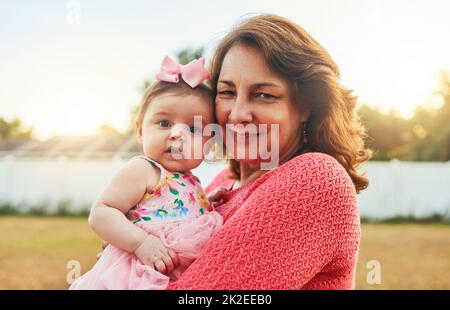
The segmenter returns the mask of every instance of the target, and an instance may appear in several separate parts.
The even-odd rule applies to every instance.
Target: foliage
[[[23,126],[22,121],[16,118],[11,121],[9,121],[2,117],[0,117],[0,142],[3,141],[10,140],[16,138],[25,138],[29,139],[32,137],[32,133],[33,133],[32,129],[25,129]]]
[[[116,136],[121,135],[121,132],[112,126],[107,124],[102,124],[97,128],[97,132],[102,135],[112,136]]]
[[[427,217],[423,217],[419,218],[411,215],[407,216],[397,216],[389,218],[383,219],[379,219],[361,218],[361,223],[382,224],[413,224],[411,223],[420,224],[441,224],[450,225],[450,219],[448,215],[442,214],[434,214]]]
[[[8,202],[7,202],[0,204],[0,215],[15,215],[20,213],[18,209],[12,204]]]
[[[367,146],[375,150],[373,160],[390,160],[396,158],[401,160],[420,161],[446,161],[450,160],[450,74],[443,73],[440,89],[436,92],[436,96],[441,99],[442,105],[437,108],[420,106],[416,108],[415,112],[412,118],[406,119],[399,116],[393,111],[387,114],[383,113],[377,108],[373,108],[366,105],[360,106],[358,112],[363,123],[367,127],[368,135]]]
[[[72,208],[72,203],[68,200],[63,200],[58,202],[55,210],[50,210],[50,203],[45,201],[35,204],[31,206],[15,205],[9,202],[5,202],[0,204],[0,216],[8,216],[12,215],[21,216],[28,216],[44,217],[48,216],[67,217],[88,217],[90,210],[89,206],[82,206],[78,209]]]
[[[176,54],[177,59],[180,64],[184,65],[188,63],[194,59],[198,59],[202,57],[204,53],[204,49],[205,48],[201,47],[196,49],[186,48],[179,51]]]

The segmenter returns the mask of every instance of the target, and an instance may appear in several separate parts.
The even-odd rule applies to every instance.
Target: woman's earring
[[[303,123],[302,124],[302,140],[303,144],[306,144],[308,142],[307,129],[307,123],[305,122]]]

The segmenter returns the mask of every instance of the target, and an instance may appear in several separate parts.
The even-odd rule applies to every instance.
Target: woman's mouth
[[[249,124],[245,125],[237,124],[238,125],[227,124],[225,128],[227,132],[230,132],[237,135],[254,135],[256,136],[261,134],[261,130],[259,129],[267,129],[267,125],[263,124],[255,125],[257,124]]]
[[[265,135],[265,133],[264,132],[260,132],[253,130],[244,130],[228,129],[228,132],[232,135],[235,140],[242,141],[246,144],[251,142],[252,141],[256,142],[259,138]]]

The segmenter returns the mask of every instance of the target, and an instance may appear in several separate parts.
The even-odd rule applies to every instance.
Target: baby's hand
[[[140,246],[133,253],[145,264],[161,273],[165,273],[170,274],[176,266],[178,266],[179,262],[177,254],[171,249],[166,248],[159,238],[152,235],[148,235],[144,240]]]
[[[227,193],[228,191],[225,187],[221,186],[220,186],[212,190],[208,196],[208,199],[213,207],[215,207],[223,203],[223,195]]]

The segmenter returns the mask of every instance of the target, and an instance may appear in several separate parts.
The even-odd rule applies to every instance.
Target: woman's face
[[[229,50],[224,59],[217,84],[216,111],[218,122],[233,138],[231,144],[229,139],[225,138],[226,147],[228,156],[242,163],[246,163],[255,169],[262,161],[269,161],[258,150],[256,159],[251,156],[252,138],[258,141],[258,147],[267,147],[267,151],[278,149],[278,159],[282,162],[291,158],[300,147],[300,137],[301,123],[307,119],[307,113],[301,113],[292,99],[289,83],[281,77],[271,71],[266,64],[262,54],[255,48],[240,44],[236,44]],[[256,125],[256,132],[249,134],[242,131],[242,127],[250,124]],[[244,158],[235,155],[237,155],[245,151]],[[263,125],[268,125],[265,131]],[[279,129],[277,134],[277,124]]]

